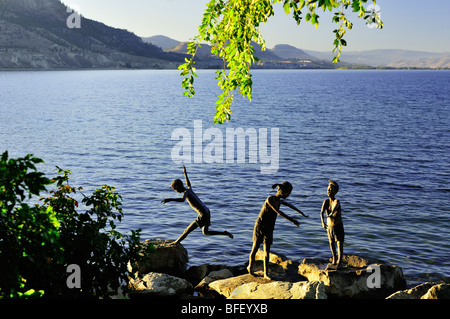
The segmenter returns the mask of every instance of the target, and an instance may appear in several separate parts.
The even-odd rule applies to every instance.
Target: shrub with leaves
[[[46,209],[36,206],[31,206],[25,202],[45,189],[46,185],[50,184],[50,180],[44,177],[43,173],[37,172],[35,165],[42,162],[42,160],[28,155],[22,158],[14,159],[9,159],[6,151],[0,158],[0,290],[0,298],[34,297],[43,295],[43,291],[36,287],[41,287],[39,280],[51,280],[51,278],[43,279],[46,274],[52,275],[51,261],[58,263],[62,262],[62,248],[59,242],[59,223],[51,208]]]
[[[107,298],[126,282],[128,277],[127,263],[137,259],[140,246],[140,230],[131,231],[131,235],[124,235],[117,231],[115,221],[120,221],[123,217],[121,197],[113,187],[105,185],[98,189],[90,196],[86,196],[81,193],[82,187],[72,187],[69,183],[70,171],[59,169],[59,175],[52,180],[45,178],[43,173],[37,171],[35,164],[43,161],[30,155],[17,159],[9,159],[6,151],[1,157],[0,168],[0,271],[2,275],[0,281],[0,298],[36,297],[61,298]],[[67,267],[73,263],[81,268],[81,289],[71,288],[67,285]],[[55,184],[56,189],[49,191],[49,196],[41,198],[44,204],[31,206],[24,202],[46,190],[46,185]],[[81,204],[74,197],[81,194]]]

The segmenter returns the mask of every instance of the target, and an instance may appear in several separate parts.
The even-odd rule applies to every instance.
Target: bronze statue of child
[[[339,199],[335,198],[336,195],[339,190],[339,184],[329,179],[329,184],[327,189],[328,199],[324,200],[321,211],[321,219],[323,228],[327,230],[329,241],[330,246],[332,253],[332,265],[335,266],[340,267],[342,262],[343,254],[344,237],[345,237],[344,229],[341,214],[341,208],[340,204]],[[327,219],[327,223],[325,225],[324,218],[324,212],[326,212]],[[338,254],[336,257],[336,246],[337,245]]]
[[[289,182],[284,182],[281,184],[275,184],[271,187],[274,189],[278,186],[276,195],[270,196],[265,200],[258,217],[255,223],[253,235],[253,245],[249,260],[249,265],[247,269],[250,274],[254,276],[253,267],[255,257],[260,245],[263,243],[265,252],[264,259],[264,278],[269,279],[269,262],[270,250],[273,240],[273,232],[277,216],[280,215],[291,222],[297,227],[301,224],[293,218],[288,216],[279,210],[281,204],[285,205],[298,212],[304,217],[308,217],[293,205],[285,201],[292,191],[293,187]]]
[[[187,227],[183,233],[173,244],[177,244],[187,237],[189,233],[193,231],[197,228],[202,228],[204,236],[205,235],[211,236],[216,235],[224,235],[233,238],[233,235],[227,231],[217,231],[209,230],[210,224],[210,211],[208,207],[201,201],[192,189],[190,182],[188,178],[185,166],[183,164],[183,170],[185,178],[187,188],[184,187],[183,183],[180,179],[176,179],[172,181],[171,186],[172,189],[179,193],[183,193],[183,198],[168,198],[162,200],[162,204],[172,201],[179,202],[183,202],[186,200],[193,209],[198,213],[198,217]]]

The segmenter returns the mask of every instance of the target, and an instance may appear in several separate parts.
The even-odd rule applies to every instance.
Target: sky
[[[450,27],[450,0],[378,0],[377,4],[381,10],[381,17],[385,27],[381,30],[368,28],[363,20],[358,18],[354,13],[348,12],[348,18],[354,23],[353,27],[344,38],[349,45],[344,50],[353,51],[380,49],[399,49],[436,52],[450,52],[450,38],[448,34]],[[147,37],[155,35],[164,35],[179,41],[188,41],[195,36],[208,0],[62,0],[63,3],[79,10],[84,17],[99,21],[113,27],[124,29],[132,32],[141,37]],[[303,49],[318,51],[329,51],[333,49],[334,34],[332,31],[338,26],[330,21],[333,14],[321,12],[319,20],[320,24],[318,29],[304,20],[298,27],[292,16],[285,15],[281,5],[276,5],[275,10],[275,15],[268,20],[267,24],[261,27],[261,31],[266,42],[267,48],[271,48],[277,44],[287,44]]]

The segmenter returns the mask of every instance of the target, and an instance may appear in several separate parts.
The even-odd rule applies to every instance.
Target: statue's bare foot
[[[264,274],[264,279],[271,280],[271,279],[268,274]]]
[[[250,275],[255,276],[255,272],[254,274],[252,267],[248,266],[247,269]]]
[[[337,268],[336,265],[336,264],[329,263],[325,269],[326,270],[335,270]]]

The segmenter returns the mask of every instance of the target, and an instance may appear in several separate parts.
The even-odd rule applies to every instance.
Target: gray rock
[[[247,269],[244,265],[232,266],[228,265],[212,264],[203,264],[201,265],[191,266],[183,275],[182,277],[192,283],[194,287],[198,285],[208,274],[214,271],[218,271],[220,270],[227,269],[235,276],[247,273]]]
[[[210,288],[214,290],[219,294],[227,298],[229,297],[236,288],[245,284],[256,282],[257,283],[267,283],[272,281],[261,277],[255,277],[249,274],[244,275],[238,276],[226,279],[213,281],[209,285]]]
[[[138,278],[130,278],[129,285],[131,290],[130,294],[134,297],[138,296],[141,297],[178,297],[184,293],[188,293],[192,291],[193,287],[189,282],[184,279],[172,276],[167,274],[150,272],[142,277]]]
[[[138,274],[143,275],[151,272],[164,273],[175,276],[181,276],[186,271],[188,260],[188,252],[181,244],[173,245],[171,240],[155,239],[150,239],[143,242],[143,248],[140,253],[141,258],[134,267],[132,272],[138,272]]]
[[[406,290],[397,291],[386,298],[387,299],[419,299],[428,292],[429,289],[434,286],[434,283],[424,283],[413,288]]]
[[[197,290],[202,290],[209,289],[209,284],[215,281],[225,279],[232,277],[233,277],[233,273],[230,270],[226,269],[221,269],[223,270],[214,271],[210,272],[195,288]]]
[[[240,286],[234,289],[230,296],[227,298],[232,299],[326,299],[325,288],[323,282],[314,281],[310,282],[305,281],[299,282],[294,282],[272,281],[274,282],[265,283],[251,282]]]
[[[422,299],[450,299],[450,284],[441,283],[433,286],[420,298]]]
[[[299,262],[293,261],[288,259],[285,255],[274,252],[271,252],[269,256],[269,274],[273,280],[295,282],[301,281],[305,281],[308,279],[306,277],[299,275],[298,270]],[[256,274],[263,276],[263,270],[264,250],[259,249],[255,257],[255,261],[253,269]]]
[[[446,284],[442,283],[438,284],[436,283],[428,282],[419,285],[413,288],[406,290],[398,291],[387,297],[386,299],[450,299],[450,284]]]
[[[344,264],[342,268],[337,269],[329,267],[327,259],[304,259],[298,268],[299,274],[306,277],[310,281],[324,281],[326,294],[330,298],[385,298],[395,292],[406,288],[406,282],[401,268],[396,266],[387,265],[378,261],[362,258],[358,256],[350,256],[346,255],[344,259]]]

